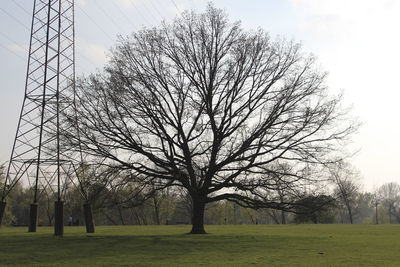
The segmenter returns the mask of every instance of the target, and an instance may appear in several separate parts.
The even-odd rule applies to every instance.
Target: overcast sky
[[[344,92],[345,104],[353,106],[352,114],[362,121],[363,125],[358,134],[354,136],[353,146],[362,150],[351,161],[363,176],[364,189],[370,190],[386,182],[395,181],[400,183],[400,125],[399,121],[400,109],[400,65],[400,1],[390,0],[214,0],[214,6],[225,9],[233,20],[241,20],[244,27],[251,29],[261,27],[275,36],[279,35],[302,43],[304,50],[317,56],[320,67],[329,72],[328,83],[333,93]],[[76,65],[78,74],[93,72],[97,68],[101,68],[106,61],[108,49],[114,44],[118,34],[125,35],[144,27],[158,25],[162,19],[170,20],[186,9],[204,10],[208,1],[198,0],[76,0],[76,42],[77,58]],[[24,92],[30,26],[33,1],[21,0],[2,0],[0,6],[0,163],[9,160]]]

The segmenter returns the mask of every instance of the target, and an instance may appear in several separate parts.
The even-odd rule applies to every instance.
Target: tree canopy
[[[76,109],[78,116],[69,116],[68,122],[79,125],[81,148],[94,159],[101,159],[102,164],[118,169],[121,179],[130,180],[159,189],[171,186],[182,188],[190,195],[193,204],[192,233],[204,233],[203,221],[204,208],[207,203],[223,200],[233,201],[245,207],[290,210],[296,202],[289,199],[282,201],[274,192],[278,190],[285,191],[311,182],[318,167],[339,156],[346,138],[356,130],[357,124],[347,119],[347,110],[341,110],[341,96],[330,96],[325,82],[326,73],[319,70],[314,57],[303,53],[299,44],[279,38],[273,39],[262,29],[250,31],[244,30],[239,22],[231,22],[225,12],[210,5],[204,14],[186,12],[173,21],[150,29],[146,28],[127,37],[121,38],[112,51],[110,60],[104,70],[78,81]],[[79,142],[77,135],[68,136],[71,142]]]

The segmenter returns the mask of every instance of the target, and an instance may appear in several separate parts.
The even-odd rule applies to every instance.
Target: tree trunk
[[[114,219],[113,221],[113,218],[106,213],[105,215],[108,220],[114,225],[118,225],[117,221],[116,223]]]
[[[86,229],[87,233],[94,233],[95,231],[95,227],[94,223],[92,210],[91,205],[90,203],[86,203],[85,205],[84,203],[84,213]]]
[[[140,216],[139,216],[137,211],[135,209],[134,211],[134,217],[135,215],[137,225],[142,225],[142,222]]]
[[[353,224],[353,216],[350,208],[349,211],[349,215],[350,223]]]
[[[281,222],[282,224],[286,224],[285,213],[282,209],[281,211]]]
[[[121,208],[119,204],[117,204],[118,213],[120,218],[120,220],[123,226],[124,224],[125,226],[125,223],[123,215]]]
[[[272,219],[275,224],[280,224],[279,218],[278,217],[275,211],[275,210],[268,209],[268,214],[271,219],[272,217]]]
[[[233,203],[233,224],[236,225],[237,223],[237,204],[235,203]]]
[[[49,222],[49,226],[52,226],[52,217],[50,209],[50,199],[46,193],[47,206],[46,204],[46,212],[47,218]],[[57,208],[55,207],[54,207],[55,209]]]
[[[148,225],[147,221],[147,217],[146,217],[144,212],[142,209],[140,213],[141,213],[141,214],[143,225]]]
[[[30,206],[30,219],[29,223],[28,232],[36,232],[37,228],[38,218],[38,203],[32,203]]]
[[[340,208],[339,210],[340,220],[341,218],[341,223],[344,224],[344,217],[342,208]]]
[[[348,212],[350,223],[353,224],[353,216],[351,207],[349,202],[346,202],[346,205]]]
[[[378,204],[376,201],[375,205],[376,219],[376,224],[378,224]]]
[[[153,197],[154,210],[155,214],[154,213],[155,219],[155,223],[158,225],[160,225],[160,221],[159,208],[159,204],[156,198],[157,197]]]
[[[204,234],[206,233],[204,229],[204,222],[205,202],[198,199],[193,199],[193,205],[192,224],[192,229],[190,233],[191,234]]]
[[[281,224],[286,224],[286,221],[285,214],[284,210],[281,210]],[[281,203],[285,202],[284,201],[284,194],[283,196],[284,192],[282,190],[278,190],[278,192],[280,199]]]
[[[54,235],[59,236],[63,236],[64,230],[64,219],[63,206],[63,202],[61,201],[56,201],[54,206],[55,208],[55,218],[54,231]]]
[[[2,224],[2,220],[5,212],[6,205],[6,202],[2,201],[0,203],[0,228]]]

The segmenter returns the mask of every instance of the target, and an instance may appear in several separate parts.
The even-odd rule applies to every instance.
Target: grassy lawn
[[[95,265],[106,266],[229,266],[354,266],[400,266],[400,225],[257,225],[242,225],[238,226],[206,226],[207,235],[188,235],[190,226],[124,226],[96,227],[97,234],[86,234],[84,227],[65,227],[65,237],[53,237],[53,228],[39,227],[37,233],[27,233],[27,228],[0,228],[0,266],[14,265],[53,266],[91,266]]]

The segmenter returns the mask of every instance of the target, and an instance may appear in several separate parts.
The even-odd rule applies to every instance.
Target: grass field
[[[64,237],[53,237],[53,228],[45,227],[38,228],[38,233],[27,233],[27,228],[0,228],[0,266],[14,265],[25,266],[29,265],[38,266],[121,266],[282,266],[400,266],[400,225],[250,225],[238,226],[206,226],[207,235],[188,235],[189,226],[123,226],[97,227],[95,234],[86,234],[84,227],[66,227]]]

